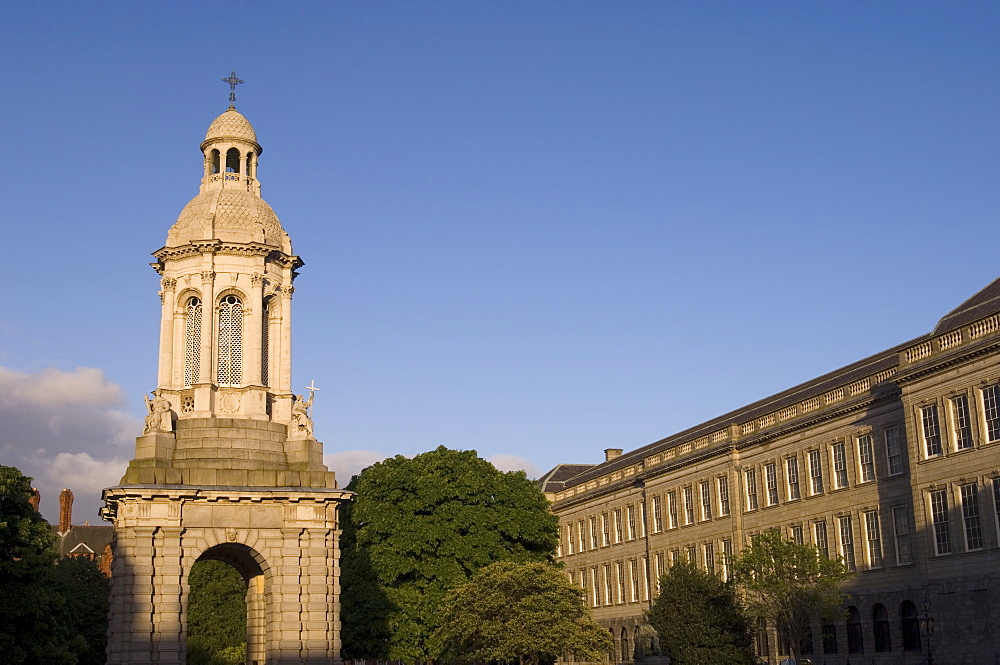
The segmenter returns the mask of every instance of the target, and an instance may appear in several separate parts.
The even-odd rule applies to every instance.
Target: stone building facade
[[[608,450],[603,464],[558,466],[541,480],[561,524],[560,558],[572,578],[583,587],[596,619],[609,628],[616,640],[614,660],[629,661],[660,575],[681,556],[726,579],[729,560],[754,533],[776,528],[790,538],[843,558],[858,573],[848,585],[844,619],[823,625],[816,619],[806,654],[815,663],[915,664],[927,662],[969,664],[1000,663],[1000,278],[941,319],[931,333],[633,451]],[[789,654],[768,626],[758,626],[757,643],[761,657],[773,664]],[[933,634],[926,629],[926,618],[933,618]]]
[[[247,662],[259,665],[339,663],[339,510],[352,494],[337,488],[333,473],[322,462],[322,444],[312,435],[311,402],[291,390],[291,310],[294,278],[302,263],[272,208],[262,199],[257,169],[261,149],[252,125],[232,106],[212,122],[201,146],[203,161],[200,191],[183,209],[152,265],[161,277],[161,316],[157,389],[149,399],[144,433],[136,439],[136,453],[119,485],[105,490],[103,516],[114,524],[108,663],[184,663],[189,573],[194,563],[205,558],[232,563],[247,582]]]

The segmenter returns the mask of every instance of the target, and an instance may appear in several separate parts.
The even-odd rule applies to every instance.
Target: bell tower
[[[190,567],[200,559],[220,559],[238,568],[247,583],[247,663],[339,663],[339,508],[353,496],[337,487],[333,473],[322,463],[322,445],[313,435],[311,412],[313,399],[294,395],[291,388],[291,319],[293,282],[302,263],[273,209],[262,199],[257,167],[262,150],[250,122],[232,105],[209,125],[200,148],[203,162],[199,193],[185,205],[151,265],[160,276],[160,333],[157,386],[148,401],[144,431],[136,440],[136,453],[119,485],[105,490],[102,516],[114,522],[115,532],[108,654],[108,663],[184,663]]]

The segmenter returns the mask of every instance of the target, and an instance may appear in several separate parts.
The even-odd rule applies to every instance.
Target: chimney
[[[68,532],[72,524],[72,514],[73,494],[71,490],[67,489],[63,489],[60,494],[59,500],[60,504],[59,533],[64,533]]]
[[[605,462],[610,461],[617,458],[621,456],[623,452],[623,449],[610,448],[604,450],[605,456]]]
[[[40,503],[40,493],[38,489],[33,487],[32,490],[32,495],[29,499],[29,503],[36,512],[38,511]]]

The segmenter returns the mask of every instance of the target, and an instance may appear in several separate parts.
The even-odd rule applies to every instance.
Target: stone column
[[[248,579],[246,600],[247,604],[247,662],[252,664],[255,660],[260,664],[264,663],[266,656],[265,648],[266,640],[266,608],[265,603],[266,599],[265,588],[266,581],[264,575],[258,575]]]
[[[277,653],[269,653],[268,659],[280,657],[286,660],[293,654],[303,657],[301,634],[303,601],[302,594],[301,566],[302,554],[300,539],[302,528],[282,528],[281,532],[283,537],[281,552],[280,572],[275,581],[275,599],[273,606],[277,610],[279,618],[275,638],[270,645]]]
[[[157,386],[162,387],[168,387],[173,385],[174,370],[173,365],[175,344],[174,323],[174,316],[176,309],[176,279],[163,277],[161,281],[161,290],[160,294],[161,308],[160,348]]]
[[[303,601],[302,622],[303,663],[328,664],[332,658],[332,633],[330,619],[331,597],[332,593],[331,584],[332,571],[330,564],[330,551],[327,546],[329,531],[320,529],[306,529],[301,537],[303,585],[302,594]]]
[[[178,527],[160,527],[154,537],[154,569],[153,580],[155,592],[153,596],[153,644],[160,665],[179,665],[185,661],[184,624],[182,613],[182,554],[181,539],[182,529]]]

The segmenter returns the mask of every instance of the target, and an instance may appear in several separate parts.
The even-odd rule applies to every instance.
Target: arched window
[[[757,655],[765,660],[769,658],[769,645],[766,620],[762,617],[758,617],[756,620],[756,645]]]
[[[917,609],[913,602],[907,600],[902,603],[899,611],[904,651],[921,651],[921,637]]]
[[[242,335],[243,315],[242,304],[239,298],[234,295],[224,296],[220,303],[219,310],[218,361],[218,384],[223,385],[239,385],[242,380]]]
[[[245,174],[249,177],[253,176],[252,166],[253,152],[248,152],[246,156]]]
[[[199,381],[202,314],[202,303],[199,297],[190,297],[187,302],[185,310],[185,339],[184,362],[184,385],[188,387]]]
[[[876,652],[891,652],[891,644],[890,629],[887,611],[883,604],[876,604],[873,608],[872,612],[873,628]]]
[[[211,161],[210,174],[216,174],[220,172],[220,153],[218,149],[213,149],[211,153]]]
[[[613,629],[609,628],[611,639],[612,646],[610,651],[608,657],[609,662],[615,662],[615,634]]]
[[[226,154],[226,172],[231,173],[240,173],[240,152],[235,148],[230,148]]]
[[[848,653],[863,653],[863,636],[860,613],[856,606],[850,606],[848,609],[847,628],[848,648]]]
[[[621,662],[629,662],[630,658],[630,654],[628,634],[625,628],[623,627],[620,634],[621,636]]]
[[[262,306],[261,350],[261,383],[265,386],[269,386],[269,342],[271,303],[271,298],[264,298]]]

